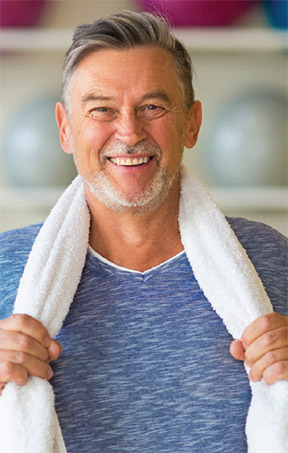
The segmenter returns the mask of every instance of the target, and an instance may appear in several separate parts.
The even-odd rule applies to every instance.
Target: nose
[[[115,137],[116,139],[125,143],[130,146],[134,146],[139,142],[145,139],[147,135],[144,129],[143,124],[134,112],[127,112],[124,114],[122,114],[117,123],[116,128]]]

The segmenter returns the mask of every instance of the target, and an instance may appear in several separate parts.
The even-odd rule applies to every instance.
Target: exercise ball
[[[17,27],[21,26],[25,27],[32,26],[36,24],[43,13],[46,5],[46,0],[1,0],[0,27]]]
[[[7,130],[6,136],[4,139],[4,151],[3,155],[4,173],[12,184],[25,187],[48,186],[63,186],[69,184],[76,174],[73,156],[66,154],[61,148],[59,138],[58,129],[55,118],[55,106],[57,99],[50,97],[44,97],[36,100],[30,103],[23,108],[16,114]]]
[[[288,1],[286,0],[263,0],[263,3],[266,14],[269,22],[273,27],[282,29],[286,29],[288,26]]]
[[[140,5],[142,8],[151,12],[159,12],[167,16],[173,25],[178,26],[224,26],[232,24],[238,20],[251,6],[255,2],[252,0],[196,0],[139,0]]]
[[[210,128],[208,127],[202,159],[205,172],[209,175],[211,182],[218,185],[239,186],[262,185],[287,185],[287,112],[288,108],[287,97],[277,92],[255,91],[238,96],[221,109],[216,112]]]

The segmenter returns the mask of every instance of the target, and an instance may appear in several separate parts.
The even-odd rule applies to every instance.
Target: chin
[[[88,181],[83,178],[91,194],[99,201],[112,211],[120,214],[143,215],[155,211],[165,201],[169,194],[172,185],[176,177],[179,173],[179,167],[176,172],[169,179],[167,176],[165,170],[159,169],[153,181],[148,189],[144,192],[136,196],[127,195],[113,186],[106,176],[104,172],[101,172],[95,176],[91,182]]]

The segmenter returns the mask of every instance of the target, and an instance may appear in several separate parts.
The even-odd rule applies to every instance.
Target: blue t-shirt
[[[53,364],[54,374],[52,381],[56,397],[56,408],[68,453],[117,452],[157,453],[162,452],[241,453],[247,450],[244,427],[251,396],[248,379],[242,363],[233,359],[229,353],[231,338],[221,320],[213,310],[198,285],[184,252],[157,267],[142,273],[118,267],[100,257],[89,249],[80,284],[58,338],[63,344],[64,352],[58,361]],[[287,243],[284,237],[265,225],[241,219],[229,219],[230,224],[256,267],[276,311],[284,314],[287,307]],[[19,280],[39,226],[33,226],[2,234],[3,285],[0,302],[0,318],[11,314]]]

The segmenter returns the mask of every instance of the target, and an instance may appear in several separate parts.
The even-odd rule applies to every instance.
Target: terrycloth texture
[[[186,170],[182,172],[182,188],[179,213],[179,222],[182,242],[195,276],[202,290],[216,312],[222,319],[228,331],[235,339],[240,338],[243,331],[249,324],[259,316],[274,311],[261,281],[255,269],[223,215],[217,207],[207,191],[196,178],[191,178]],[[246,431],[249,453],[287,453],[288,443],[288,381],[280,381],[271,386],[267,386],[263,380],[256,383],[250,383],[252,392],[252,399],[246,422]]]
[[[26,313],[41,321],[53,339],[58,333],[72,301],[80,279],[86,256],[89,233],[90,216],[84,195],[80,178],[76,178],[65,192],[51,212],[39,233],[33,246],[20,283],[14,307],[14,313]],[[0,451],[4,453],[59,453],[64,451],[61,436],[55,436],[58,431],[58,421],[54,408],[54,393],[50,383],[39,378],[30,376],[26,386],[20,387],[13,383],[7,384],[0,399]]]
[[[255,270],[225,219],[200,183],[183,169],[179,220],[182,242],[198,282],[217,313],[223,320],[228,330],[235,338],[239,338],[244,328],[260,314],[271,312],[272,306],[258,277]],[[80,279],[87,249],[89,225],[89,212],[86,205],[81,179],[78,177],[64,193],[46,221],[35,242],[21,281],[15,304],[15,312],[27,313],[42,321],[53,337],[60,329]],[[56,424],[57,419],[53,405],[54,401],[53,392],[49,383],[37,378],[30,377],[27,385],[21,388],[11,383],[6,386],[0,401],[0,451],[11,453],[53,453],[66,451]],[[288,439],[288,383],[283,381],[268,387],[263,382],[252,384],[253,397],[247,420],[246,429],[250,453],[283,453],[287,451]]]

